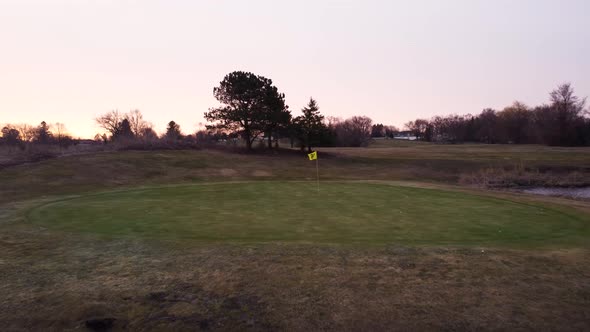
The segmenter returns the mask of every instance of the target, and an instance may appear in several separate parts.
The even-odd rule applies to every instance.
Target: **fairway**
[[[314,183],[290,182],[247,182],[239,183],[189,185],[110,192],[61,200],[40,206],[29,211],[28,216],[30,222],[58,231],[93,233],[111,236],[188,240],[199,242],[244,243],[284,242],[293,243],[391,245],[439,245],[524,246],[581,245],[590,233],[587,217],[564,208],[556,208],[458,192],[365,183],[323,183],[319,194]]]

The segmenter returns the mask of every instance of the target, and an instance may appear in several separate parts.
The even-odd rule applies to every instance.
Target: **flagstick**
[[[320,189],[319,186],[319,162],[316,154],[316,163],[317,179],[317,188],[318,194]]]

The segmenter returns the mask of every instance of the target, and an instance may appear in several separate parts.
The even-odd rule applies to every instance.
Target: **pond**
[[[590,187],[572,188],[563,188],[541,187],[535,187],[533,188],[523,189],[522,192],[538,195],[551,196],[561,196],[580,199],[590,199]]]

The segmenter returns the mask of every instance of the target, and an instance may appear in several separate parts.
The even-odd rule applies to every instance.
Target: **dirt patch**
[[[239,173],[234,169],[226,168],[224,168],[219,171],[221,176],[226,177],[230,177],[235,176]]]
[[[269,171],[263,170],[256,170],[252,172],[252,176],[255,177],[271,177],[272,175],[273,174]]]

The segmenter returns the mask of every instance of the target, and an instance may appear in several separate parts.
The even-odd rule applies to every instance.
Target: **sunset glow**
[[[580,96],[590,95],[590,1],[507,1],[288,1],[73,1],[0,0],[0,123],[63,123],[75,137],[91,137],[101,131],[93,121],[100,114],[115,109],[125,112],[138,108],[160,133],[169,120],[177,121],[185,133],[193,133],[204,122],[203,113],[216,104],[211,90],[232,70],[250,71],[271,78],[286,98],[292,112],[297,115],[312,95],[325,115],[344,117],[364,113],[376,122],[399,126],[418,117],[428,118],[436,114],[477,113],[487,107],[502,108],[517,99],[527,104],[538,105],[548,100],[548,92],[560,83],[571,82]]]

